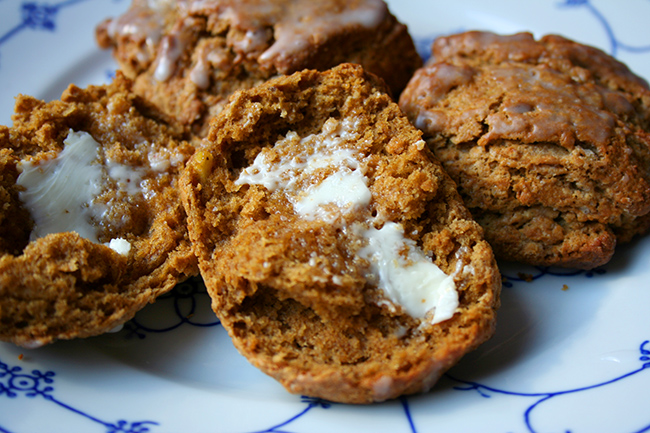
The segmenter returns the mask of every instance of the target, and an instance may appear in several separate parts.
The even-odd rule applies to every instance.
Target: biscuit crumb
[[[528,282],[532,282],[534,279],[534,278],[531,274],[523,273],[518,273],[518,277],[524,281]]]
[[[567,291],[569,290],[569,286],[565,284],[562,287],[562,291]]]
[[[22,361],[24,357],[24,356],[22,353],[18,355],[18,359]]]

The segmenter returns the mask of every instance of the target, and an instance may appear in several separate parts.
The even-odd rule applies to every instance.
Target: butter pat
[[[35,223],[30,238],[35,239],[53,233],[74,231],[86,239],[97,242],[97,230],[91,222],[91,213],[90,204],[101,191],[104,175],[103,168],[99,161],[99,144],[88,134],[71,131],[64,142],[65,146],[57,157],[36,165],[28,161],[21,161],[18,167],[21,171],[16,183],[26,189],[19,193],[19,198],[30,213]]]
[[[330,119],[324,124],[322,132],[301,138],[293,131],[288,132],[284,138],[277,141],[273,149],[264,149],[257,156],[252,165],[243,170],[235,184],[239,185],[248,184],[259,184],[271,191],[282,189],[294,202],[299,192],[298,185],[300,181],[308,179],[321,169],[334,168],[339,170],[345,168],[352,170],[359,168],[359,158],[355,150],[341,147],[342,142],[359,138],[358,123],[351,119],[344,119],[340,121]],[[282,158],[276,158],[276,154],[281,154]]]
[[[143,180],[151,171],[151,167],[141,167],[126,165],[104,157],[100,144],[87,132],[76,132],[71,130],[64,141],[64,147],[55,158],[34,163],[28,160],[21,160],[18,165],[20,172],[16,183],[24,188],[19,197],[25,208],[29,211],[34,223],[30,239],[34,240],[52,233],[69,232],[76,232],[82,237],[93,242],[98,242],[102,224],[107,222],[107,204],[100,199],[107,192],[115,191],[127,195],[146,194],[147,190],[142,187]],[[129,253],[131,246],[126,240],[118,238],[105,244],[119,253],[125,255]],[[171,166],[173,155],[156,155],[149,154],[148,158],[157,162],[156,169],[163,165],[167,168]]]
[[[126,240],[122,238],[117,238],[111,240],[108,244],[108,246],[119,254],[126,256],[130,252],[131,248],[131,244]]]
[[[259,184],[272,191],[282,191],[291,203],[296,214],[307,220],[317,220],[342,225],[344,229],[351,229],[364,245],[357,255],[369,263],[368,278],[373,281],[385,296],[385,303],[392,306],[399,305],[410,316],[435,324],[451,318],[459,305],[458,296],[453,277],[446,274],[427,257],[414,241],[405,237],[402,226],[392,222],[384,222],[380,229],[381,221],[372,217],[370,207],[372,196],[363,167],[363,156],[354,145],[362,136],[355,118],[345,118],[338,121],[331,118],[325,123],[321,132],[300,138],[295,132],[290,132],[270,149],[265,149],[257,156],[252,165],[243,170],[235,184]],[[337,285],[337,279],[332,278],[333,283]]]
[[[411,316],[415,318],[424,318],[427,314],[432,313],[432,324],[439,323],[452,317],[459,304],[458,297],[453,277],[446,274],[427,257],[423,253],[414,241],[405,237],[401,226],[392,222],[387,222],[381,229],[369,228],[362,231],[361,236],[367,240],[367,245],[359,251],[359,256],[369,261],[373,272],[378,278],[378,284],[388,299],[400,306]]]
[[[367,178],[358,170],[341,170],[324,179],[321,183],[306,190],[294,204],[294,210],[301,216],[314,220],[333,221],[338,214],[345,214],[358,208],[368,206],[371,199],[371,194],[366,184]],[[334,212],[327,208],[326,205],[333,205]]]

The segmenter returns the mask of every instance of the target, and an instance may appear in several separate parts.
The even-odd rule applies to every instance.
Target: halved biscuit
[[[140,309],[188,277],[199,273],[187,233],[186,216],[181,203],[177,186],[179,174],[195,148],[186,140],[183,129],[172,124],[130,91],[130,82],[119,74],[111,84],[83,89],[71,85],[59,100],[47,103],[28,96],[18,96],[12,128],[0,127],[0,194],[4,199],[0,214],[0,339],[28,347],[36,347],[57,340],[97,335],[115,328],[131,318]]]
[[[348,403],[366,403],[429,390],[444,371],[493,334],[500,289],[499,273],[490,247],[456,192],[455,185],[424,146],[420,132],[411,125],[385,91],[384,84],[358,66],[345,64],[325,72],[308,70],[272,80],[256,88],[236,93],[222,113],[215,118],[205,142],[189,162],[181,179],[183,202],[188,213],[189,230],[213,307],[238,349],[251,363],[282,383],[289,391]]]

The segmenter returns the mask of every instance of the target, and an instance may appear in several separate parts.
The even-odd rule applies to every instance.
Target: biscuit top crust
[[[135,0],[129,10],[121,16],[105,23],[107,34],[114,39],[126,35],[139,40],[141,49],[139,59],[144,65],[153,59],[157,64],[154,76],[157,80],[165,81],[173,74],[176,62],[187,44],[185,29],[192,26],[194,17],[209,17],[208,27],[221,26],[226,22],[239,31],[229,43],[238,56],[256,58],[262,69],[273,70],[283,74],[293,72],[309,52],[308,47],[315,42],[321,42],[349,27],[373,28],[379,25],[389,13],[387,7],[382,0],[356,0],[352,1],[332,0],[324,2],[316,2],[308,0],[294,1],[285,0],[272,2],[256,0],[243,1],[225,0],[183,0],[177,1],[161,0],[155,1]],[[190,78],[200,87],[208,87],[205,65],[209,62],[218,63],[218,53],[206,49],[190,74]]]
[[[438,39],[434,42],[430,74],[444,83],[431,98],[428,105],[435,102],[453,88],[462,85],[467,85],[480,74],[485,74],[483,80],[498,83],[504,96],[499,110],[488,115],[485,120],[490,128],[480,139],[478,144],[484,145],[506,137],[514,137],[528,143],[556,140],[564,147],[569,149],[580,142],[593,143],[596,147],[606,146],[613,132],[617,116],[647,126],[650,119],[647,106],[650,101],[647,82],[630,72],[626,66],[597,49],[572,42],[559,36],[549,35],[536,42],[529,32],[503,36],[487,32],[469,32],[464,34]],[[536,117],[534,129],[527,121],[534,111]],[[642,96],[637,104],[624,94]]]
[[[422,61],[405,26],[395,18],[382,0],[328,0],[317,2],[306,0],[252,0],[158,1],[134,0],[129,9],[121,16],[105,20],[96,27],[95,35],[99,47],[110,49],[122,72],[134,81],[134,92],[203,138],[208,132],[210,119],[218,114],[234,92],[256,86],[271,78],[307,69],[326,70],[342,63],[359,64],[385,81],[393,95],[399,94]]]
[[[425,140],[457,184],[467,206],[482,226],[498,257],[537,265],[591,268],[604,264],[612,257],[616,243],[626,241],[650,228],[650,89],[645,81],[631,72],[625,65],[598,49],[555,35],[547,35],[536,41],[529,32],[504,36],[486,32],[473,31],[439,38],[433,43],[431,60],[415,74],[400,96],[400,106],[414,124],[423,131]]]
[[[576,43],[557,35],[548,35],[537,41],[528,33],[504,36],[483,32],[469,32],[437,39],[432,49],[433,57],[426,66],[417,72],[400,98],[400,106],[416,126],[425,132],[425,137],[450,171],[455,172],[455,165],[445,152],[461,149],[471,155],[482,153],[498,161],[502,171],[509,171],[491,189],[481,188],[475,195],[466,197],[468,208],[499,209],[506,200],[512,207],[542,205],[564,211],[575,212],[580,221],[596,220],[606,224],[622,225],[621,215],[641,216],[650,212],[650,90],[647,83],[622,64],[598,49]],[[529,180],[535,177],[547,178],[544,187],[531,187]],[[593,191],[600,191],[600,200],[594,200]]]

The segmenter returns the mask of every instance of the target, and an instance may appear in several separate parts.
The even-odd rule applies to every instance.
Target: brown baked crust
[[[181,162],[188,159],[195,149],[185,139],[185,130],[165,120],[130,91],[130,82],[119,74],[110,85],[81,88],[71,85],[58,101],[46,103],[28,96],[19,96],[16,103],[13,128],[0,128],[0,196],[6,198],[0,211],[0,339],[28,347],[36,347],[56,340],[91,336],[106,332],[129,320],[140,309],[188,277],[199,273],[187,232],[186,219],[177,188],[178,176],[184,164],[171,164],[166,170],[150,171],[142,177],[151,195],[146,199],[141,193],[124,197],[109,188],[103,195],[112,218],[98,223],[99,243],[84,239],[74,232],[52,234],[30,241],[33,221],[19,198],[20,187],[16,183],[19,161],[28,157],[35,161],[56,156],[70,130],[89,132],[102,147],[102,152],[118,162],[141,168],[148,167],[151,152],[168,152]],[[124,238],[132,245],[127,257],[102,244],[114,238]]]
[[[235,94],[222,113],[215,118],[205,143],[188,163],[181,180],[183,202],[188,213],[189,229],[204,281],[213,301],[213,308],[238,349],[253,364],[282,383],[290,392],[350,403],[366,403],[429,390],[444,371],[493,334],[501,281],[491,250],[455,190],[455,185],[425,147],[420,135],[386,93],[383,85],[360,67],[346,64],[321,73],[310,70],[272,80],[255,88]],[[398,308],[392,309],[378,301],[383,295],[368,279],[356,255],[359,239],[339,225],[299,217],[281,190],[272,192],[260,185],[239,185],[234,183],[244,168],[248,167],[262,149],[273,147],[278,138],[292,130],[302,137],[319,132],[328,119],[355,117],[365,135],[355,144],[365,157],[372,212],[402,225],[404,229],[444,272],[455,275],[461,306],[452,318],[435,325],[421,323]]]
[[[113,49],[114,56],[123,72],[135,81],[135,91],[202,135],[206,134],[210,117],[216,114],[234,91],[251,87],[279,74],[289,74],[306,68],[323,70],[344,62],[359,63],[385,80],[395,95],[399,94],[414,72],[422,63],[406,27],[397,21],[381,0],[328,0],[324,2],[279,0],[261,3],[255,0],[197,2],[193,0],[169,2],[170,7],[152,10],[144,0],[134,0],[129,10],[122,16],[107,20],[97,27],[96,37],[100,47]],[[169,59],[169,68],[160,67],[162,57]]]
[[[555,35],[548,35],[537,41],[528,33],[502,36],[484,32],[468,32],[437,39],[432,48],[433,60],[415,74],[400,100],[400,106],[415,125],[423,130],[425,139],[457,184],[467,206],[483,228],[498,257],[532,264],[592,268],[606,263],[612,256],[616,243],[647,231],[650,206],[650,91],[646,82],[632,73],[626,66],[599,50]]]

